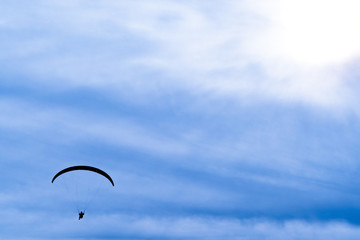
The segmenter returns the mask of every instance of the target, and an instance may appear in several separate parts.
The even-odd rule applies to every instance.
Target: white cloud
[[[21,223],[27,223],[32,229],[27,236],[40,237],[44,239],[49,239],[55,235],[59,237],[68,238],[74,237],[88,239],[122,238],[128,236],[140,238],[187,239],[191,238],[204,239],[248,239],[259,240],[257,239],[280,240],[298,239],[307,240],[326,240],[331,239],[336,240],[341,239],[354,240],[358,237],[360,230],[357,226],[350,225],[342,222],[309,222],[301,220],[290,220],[281,222],[271,221],[264,219],[236,219],[196,217],[154,217],[123,215],[113,215],[109,214],[101,216],[87,215],[80,224],[76,218],[68,219],[51,217],[47,219],[47,224],[35,224],[43,221],[40,216],[36,217],[27,214],[16,212],[3,213],[3,216],[8,216],[12,214],[23,214],[24,217]],[[22,239],[22,231],[16,233],[15,231],[11,237]],[[4,223],[6,217],[0,223]],[[75,225],[73,221],[77,221]]]
[[[90,86],[114,91],[130,98],[129,91],[137,95],[140,100],[142,95],[150,97],[161,92],[179,88],[196,93],[210,92],[218,96],[239,99],[259,99],[286,102],[297,102],[334,109],[343,108],[356,108],[356,94],[357,84],[342,78],[346,72],[346,64],[360,55],[360,35],[358,31],[359,15],[355,12],[359,5],[355,0],[337,1],[298,1],[268,0],[238,2],[226,1],[207,3],[193,2],[181,3],[174,1],[165,2],[155,0],[150,2],[136,1],[104,1],[100,3],[80,1],[74,2],[43,3],[29,9],[25,15],[16,17],[4,14],[7,22],[18,27],[18,32],[27,29],[35,29],[42,34],[23,37],[22,41],[7,40],[3,53],[7,60],[12,58],[21,62],[20,68],[49,83],[64,87],[69,86]],[[154,76],[153,72],[162,73]],[[30,18],[35,14],[37,18]],[[135,75],[141,71],[142,75]]]
[[[171,5],[173,15],[177,17],[175,23],[162,22],[159,17],[165,10],[161,7],[153,11],[149,10],[146,21],[138,22],[144,27],[136,29],[144,32],[144,36],[158,40],[161,47],[159,55],[154,57],[163,60],[164,68],[182,76],[181,83],[217,92],[222,95],[227,94],[240,98],[252,96],[258,98],[273,99],[286,102],[297,102],[337,109],[351,103],[349,99],[355,94],[348,85],[348,81],[342,78],[344,67],[348,62],[359,56],[360,52],[359,35],[356,30],[358,26],[358,15],[353,9],[358,9],[355,1],[337,1],[329,3],[322,1],[261,1],[256,3],[250,2],[236,4],[227,2],[218,6],[218,14],[200,9],[206,5],[186,6],[180,8],[175,5]],[[258,66],[257,73],[246,73],[252,65]],[[332,14],[338,17],[331,18]]]

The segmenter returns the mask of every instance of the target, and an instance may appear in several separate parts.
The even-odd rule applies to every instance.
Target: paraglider
[[[81,170],[92,171],[101,175],[102,175],[108,179],[114,187],[114,183],[111,177],[105,172],[97,168],[89,166],[73,166],[64,169],[59,172],[53,177],[52,182],[53,183],[56,178],[61,175],[68,172],[77,170]]]
[[[64,169],[55,174],[55,175],[52,180],[52,183],[60,176],[69,172],[82,170],[83,171],[88,171],[93,172],[100,175],[104,177],[114,186],[114,183],[112,179],[109,174],[108,174],[104,171],[98,168],[90,166],[73,166]],[[85,214],[85,210],[83,211],[78,212],[79,216],[79,220],[83,218]]]

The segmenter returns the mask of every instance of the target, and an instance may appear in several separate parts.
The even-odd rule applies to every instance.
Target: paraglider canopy
[[[53,183],[56,178],[65,173],[72,171],[80,170],[91,171],[99,174],[103,176],[108,179],[113,186],[114,186],[114,183],[112,179],[107,173],[100,169],[94,167],[88,166],[73,166],[64,169],[59,172],[53,177],[52,182]]]

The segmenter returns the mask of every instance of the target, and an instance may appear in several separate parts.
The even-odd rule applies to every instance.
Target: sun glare
[[[293,1],[285,0],[280,0],[278,7],[276,17],[274,14],[275,23],[277,30],[276,39],[277,43],[280,47],[281,54],[291,58],[293,61],[305,64],[320,65],[343,62],[348,60],[360,53],[360,15],[358,11],[360,8],[360,1],[354,0],[297,0]]]

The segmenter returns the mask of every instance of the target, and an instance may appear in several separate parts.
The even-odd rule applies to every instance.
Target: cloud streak
[[[42,224],[44,216],[35,217],[26,213],[12,212],[2,212],[3,215],[8,217],[6,221],[11,221],[13,215],[20,214],[24,216],[22,221],[32,226],[33,230],[26,233],[20,231],[12,235],[8,235],[9,239],[48,239],[49,236],[55,239],[111,239],[115,238],[138,239],[152,239],[156,238],[165,239],[186,239],[191,238],[222,239],[226,238],[239,239],[246,239],[250,238],[255,240],[260,239],[278,240],[287,239],[330,239],[356,239],[359,233],[359,228],[355,226],[340,222],[321,223],[315,222],[310,223],[296,220],[292,220],[283,222],[276,222],[263,219],[245,219],[241,220],[235,219],[203,218],[194,217],[174,218],[157,218],[142,216],[116,215],[96,216],[91,216],[94,218],[85,220],[81,223],[74,224],[72,221],[54,218],[48,219],[48,223],[46,227]],[[5,224],[3,219],[0,224]],[[100,220],[103,224],[99,225]]]

